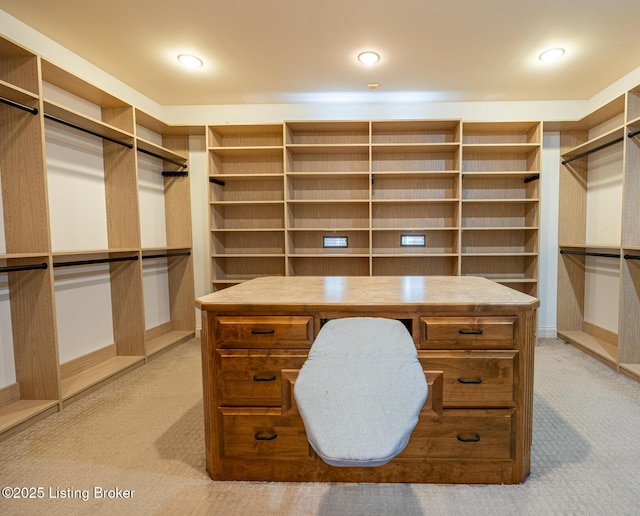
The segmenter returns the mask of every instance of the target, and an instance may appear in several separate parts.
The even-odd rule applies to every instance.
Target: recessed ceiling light
[[[552,48],[542,53],[539,57],[540,61],[545,62],[553,62],[557,61],[562,58],[565,52],[564,48]]]
[[[177,56],[177,58],[181,64],[188,68],[194,69],[203,66],[203,61],[199,58],[193,55],[189,54],[181,54]]]
[[[370,66],[378,62],[380,58],[379,54],[375,52],[371,51],[366,51],[358,54],[358,60],[365,65]]]

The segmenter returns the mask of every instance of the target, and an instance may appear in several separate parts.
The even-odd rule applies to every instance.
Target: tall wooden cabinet
[[[212,273],[213,291],[259,276],[335,275],[346,276],[427,275],[482,275],[531,295],[537,295],[538,267],[539,190],[542,132],[541,122],[467,122],[456,120],[415,120],[403,121],[298,121],[267,125],[219,125],[207,127],[209,160]]]
[[[559,336],[628,376],[640,380],[640,254],[639,209],[640,137],[640,86],[617,97],[578,122],[563,125],[561,136],[562,160],[560,183],[559,231],[558,328]]]
[[[64,405],[97,385],[145,362],[152,354],[195,335],[193,269],[191,253],[191,218],[188,167],[188,128],[173,128],[6,39],[0,39],[0,175],[3,218],[0,234],[0,363],[0,435],[8,435],[46,414],[62,409]],[[158,204],[161,220],[152,219],[143,206]],[[153,262],[158,271],[152,281],[145,278],[146,265]],[[143,185],[142,155],[151,178]],[[167,306],[161,314],[154,313],[154,305]]]

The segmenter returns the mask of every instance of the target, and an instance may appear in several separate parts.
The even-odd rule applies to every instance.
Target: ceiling
[[[189,105],[348,101],[476,101],[577,100],[589,98],[640,65],[637,37],[640,8],[639,0],[480,0],[226,0],[183,0],[179,2],[164,0],[0,0],[1,9],[163,105]],[[196,71],[181,69],[175,55],[186,52],[199,55],[206,64]],[[564,47],[567,53],[560,63],[542,64],[537,56],[549,47]],[[371,49],[382,55],[379,64],[367,68],[356,61],[357,53]],[[367,89],[367,83],[379,83],[377,90]]]

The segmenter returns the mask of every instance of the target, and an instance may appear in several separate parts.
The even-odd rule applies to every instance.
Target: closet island
[[[536,309],[540,304],[536,298],[478,276],[429,276],[341,277],[260,277],[198,298],[195,303],[202,311],[202,347],[206,464],[212,480],[378,482],[413,482],[511,484],[524,482],[530,471]],[[411,334],[427,378],[430,393],[406,448],[390,462],[380,467],[332,467],[322,461],[311,449],[293,395],[297,373],[304,363],[315,337],[326,320],[352,316],[383,317],[401,320]]]

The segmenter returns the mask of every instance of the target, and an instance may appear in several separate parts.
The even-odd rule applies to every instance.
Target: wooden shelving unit
[[[560,198],[559,229],[558,334],[572,344],[624,374],[640,381],[640,324],[636,315],[640,307],[640,273],[638,257],[640,253],[640,234],[638,230],[638,175],[640,168],[637,131],[640,114],[640,88],[634,88],[604,105],[578,122],[564,124],[562,135],[562,166],[560,181]]]
[[[0,235],[0,287],[8,291],[7,301],[0,304],[3,320],[11,319],[11,328],[2,332],[0,352],[13,367],[4,368],[0,377],[0,436],[6,436],[55,411],[106,382],[144,363],[152,354],[195,335],[195,325],[189,182],[187,172],[189,128],[171,127],[33,53],[5,39],[0,39],[0,176],[4,234]],[[156,156],[158,177],[164,186],[159,194],[166,216],[160,223],[165,240],[161,245],[143,246],[144,239],[138,177],[140,153]],[[150,259],[164,261],[167,276],[166,303],[170,307],[168,321],[155,328],[145,328],[145,306],[156,300],[144,300],[143,263]]]
[[[213,291],[263,275],[485,275],[524,292],[536,295],[538,272],[539,177],[542,133],[541,122],[505,123],[467,123],[456,120],[417,120],[413,121],[297,121],[274,125],[229,125],[208,127],[209,143],[212,273]]]

